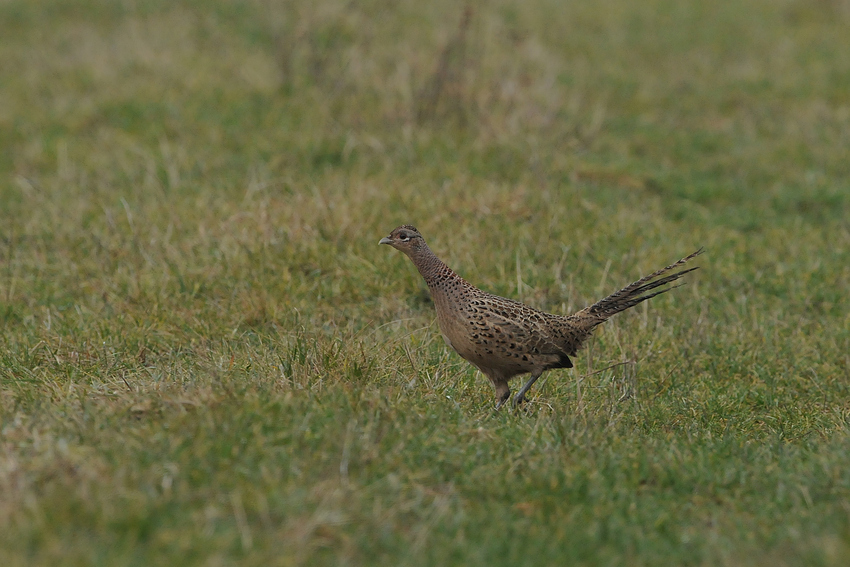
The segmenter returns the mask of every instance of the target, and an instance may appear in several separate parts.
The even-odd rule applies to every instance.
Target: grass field
[[[843,0],[520,2],[377,1],[1,0],[0,19],[0,561],[4,566],[57,565],[836,565],[850,565],[850,36],[850,2]],[[545,373],[523,409],[494,412],[490,383],[442,343],[426,288],[408,259],[377,241],[402,222],[415,224],[449,265],[479,287],[553,312],[568,313],[704,245],[706,253],[686,286],[608,321],[576,360],[576,368]]]

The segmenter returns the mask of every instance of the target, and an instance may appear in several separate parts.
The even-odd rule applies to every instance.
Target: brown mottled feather
[[[543,371],[558,368],[569,368],[573,366],[570,356],[575,356],[594,328],[615,314],[676,287],[659,288],[675,281],[696,268],[674,271],[701,253],[702,249],[631,284],[573,315],[564,316],[547,313],[515,301],[490,294],[475,287],[454,272],[431,251],[418,231],[412,225],[404,225],[393,230],[390,236],[381,240],[409,256],[427,284],[435,304],[440,330],[447,343],[463,357],[483,372],[493,383],[500,406],[510,397],[509,379],[530,372],[532,377],[517,397],[516,402],[521,401],[526,391]]]

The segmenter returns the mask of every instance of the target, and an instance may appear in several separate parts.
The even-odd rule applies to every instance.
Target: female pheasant
[[[509,380],[516,376],[530,373],[530,377],[514,398],[514,404],[521,403],[529,389],[545,370],[573,367],[570,356],[575,356],[594,328],[612,316],[678,286],[656,289],[677,280],[698,267],[674,271],[703,252],[702,248],[677,262],[640,279],[596,303],[568,316],[555,315],[532,308],[519,302],[490,294],[475,287],[454,272],[432,252],[417,229],[410,225],[402,225],[380,240],[379,244],[387,244],[405,253],[412,261],[426,282],[435,304],[439,327],[446,342],[462,357],[471,363],[490,379],[496,392],[498,410],[510,396]]]

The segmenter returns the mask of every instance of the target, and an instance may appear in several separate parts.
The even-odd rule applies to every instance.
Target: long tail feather
[[[573,317],[580,319],[590,319],[589,323],[594,327],[615,314],[623,311],[651,298],[669,291],[681,285],[672,286],[650,293],[646,293],[676,281],[689,272],[699,269],[699,267],[694,267],[671,273],[675,269],[683,265],[695,257],[703,253],[703,247],[698,250],[676,262],[636,281],[616,292],[576,313]]]

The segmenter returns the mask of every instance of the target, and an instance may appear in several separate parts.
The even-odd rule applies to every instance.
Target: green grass
[[[845,565],[850,563],[850,311],[850,5],[847,1],[599,2],[471,2],[468,22],[456,2],[357,2],[7,0],[0,3],[0,453],[0,561],[4,565],[568,565]],[[707,248],[687,286],[605,323],[571,370],[546,373],[523,410],[494,413],[491,385],[442,343],[424,284],[406,258],[376,242],[405,221],[416,224],[442,259],[479,287],[565,314],[695,249]]]

